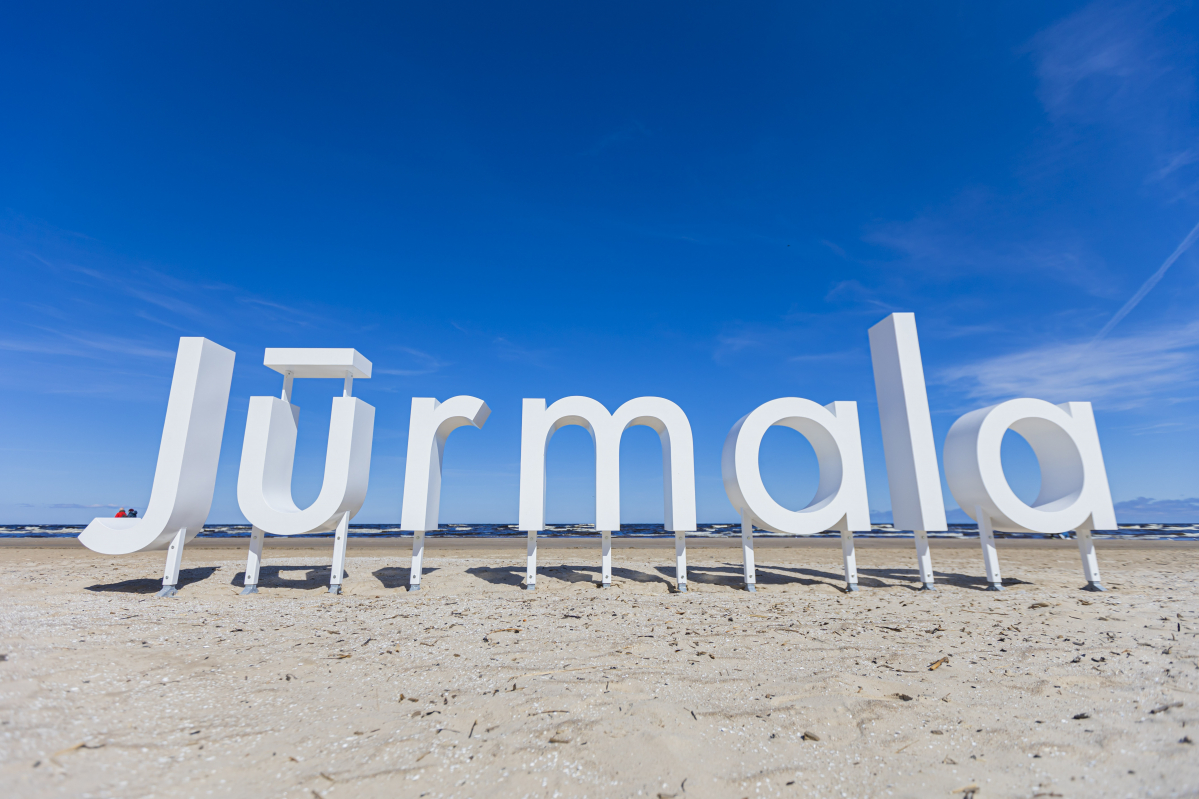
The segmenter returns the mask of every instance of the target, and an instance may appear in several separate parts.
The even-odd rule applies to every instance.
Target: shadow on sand
[[[162,588],[162,579],[138,578],[112,583],[87,586],[86,590],[97,592],[109,592],[139,594],[157,594]],[[212,576],[219,567],[210,567],[206,566],[181,569],[178,582],[176,587],[180,589],[188,585],[202,581]]]
[[[572,584],[579,583],[589,583],[598,587],[600,583],[601,567],[571,566],[562,564],[553,566],[539,566],[537,574]],[[524,586],[525,568],[515,567],[477,567],[466,569],[467,573],[495,585]],[[674,586],[672,581],[657,575],[636,570],[613,566],[612,576],[629,582],[665,584],[673,592]]]
[[[389,589],[400,588],[406,588],[410,583],[411,570],[407,567],[383,567],[372,573],[384,587]],[[422,577],[439,570],[435,567],[424,567],[421,571]]]
[[[808,568],[762,565],[756,566],[756,585],[800,584],[805,586],[828,585],[839,590],[845,590],[844,574]],[[860,569],[858,570],[859,586],[867,588],[903,587],[915,591],[921,589],[917,568]],[[740,587],[744,587],[743,570],[741,564],[729,564],[723,567],[693,566],[688,569],[688,579],[696,583]],[[934,580],[939,584],[984,590],[989,586],[986,577],[934,571]],[[1003,586],[1028,585],[1033,584],[1016,578],[1003,578]],[[664,575],[673,576],[673,568],[659,567],[658,571]]]
[[[307,590],[328,588],[331,575],[331,565],[299,566],[261,566],[259,574],[258,588],[285,588]],[[241,571],[234,576],[230,584],[236,587],[244,586],[245,571]],[[343,580],[350,574],[343,571]]]

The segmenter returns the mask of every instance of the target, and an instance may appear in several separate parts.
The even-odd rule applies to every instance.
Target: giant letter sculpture
[[[679,406],[668,400],[655,397],[640,397],[626,402],[612,415],[595,399],[576,396],[559,399],[547,409],[544,399],[524,399],[523,406],[519,520],[519,528],[528,532],[526,590],[535,590],[537,532],[544,528],[546,490],[545,469],[546,447],[554,432],[567,425],[579,425],[588,430],[594,440],[596,459],[596,526],[601,532],[601,582],[605,588],[611,584],[611,531],[620,529],[619,447],[622,433],[631,426],[646,425],[659,433],[663,453],[664,485],[664,527],[675,533],[677,590],[686,592],[686,532],[695,530],[695,501],[693,443],[689,421]]]
[[[934,580],[927,531],[947,529],[940,477],[914,314],[896,312],[869,329],[869,336],[895,530],[913,530],[916,545],[919,574],[924,590],[934,590]]]
[[[93,551],[113,555],[167,548],[167,557],[160,598],[176,595],[183,547],[202,530],[211,506],[235,357],[233,352],[204,338],[186,337],[180,340],[149,504],[142,518],[95,518],[80,535],[80,542]]]
[[[807,399],[781,398],[765,403],[737,422],[726,438],[722,453],[722,476],[727,495],[741,516],[745,584],[748,591],[755,591],[756,577],[753,548],[753,524],[774,532],[796,535],[811,535],[830,529],[840,529],[847,588],[850,592],[858,589],[853,532],[870,530],[869,509],[856,406],[855,402],[835,402],[823,407]],[[775,425],[788,427],[803,434],[814,448],[819,464],[819,482],[815,496],[809,505],[799,511],[791,511],[778,504],[764,487],[759,468],[759,452],[762,439],[768,429]]]
[[[256,593],[265,532],[280,535],[299,535],[336,530],[329,593],[340,594],[350,520],[360,509],[367,493],[375,408],[352,396],[353,378],[370,378],[372,364],[354,349],[267,349],[263,364],[285,375],[282,398],[259,396],[250,399],[238,484],[238,499],[241,510],[253,526],[242,594]],[[302,511],[293,503],[291,488],[299,409],[290,402],[294,378],[345,378],[343,396],[333,398],[324,476],[320,494],[313,504]]]
[[[1056,533],[1075,529],[1088,590],[1103,591],[1091,532],[1096,529],[1116,529],[1117,525],[1091,404],[1079,401],[1055,405],[1042,400],[1025,398],[1012,400],[966,414],[952,425],[943,450],[947,481],[957,503],[978,522],[989,590],[1003,590],[993,531]],[[1010,488],[1000,460],[1002,439],[1009,428],[1024,437],[1033,449],[1041,469],[1041,491],[1031,507],[1019,499]]]
[[[433,398],[412,398],[401,523],[401,530],[413,530],[413,552],[411,561],[409,590],[420,590],[425,531],[438,529],[443,455],[446,441],[453,430],[469,424],[481,429],[491,412],[486,403],[472,396],[456,396],[442,403]]]

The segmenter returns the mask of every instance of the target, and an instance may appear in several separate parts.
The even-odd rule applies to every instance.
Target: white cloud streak
[[[1199,237],[1199,224],[1196,225],[1159,268],[1112,318],[1095,337],[1091,344],[1093,346],[1102,341],[1119,322],[1126,317],[1157,284],[1176,260],[1190,248]]]
[[[1177,402],[1193,399],[1199,377],[1199,322],[1193,322],[1181,328],[1154,331],[1127,337],[1107,339],[1096,344],[1079,342],[1041,346],[943,370],[936,374],[932,382],[961,390],[972,400],[997,401],[1018,397],[1034,397],[1056,402],[1087,400],[1101,403],[1108,409],[1129,409],[1154,401]]]

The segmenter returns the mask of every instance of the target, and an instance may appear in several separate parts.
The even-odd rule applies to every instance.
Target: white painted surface
[[[344,378],[348,370],[353,378],[371,378],[372,363],[353,348],[266,348],[264,359],[264,365],[285,375],[289,372],[296,378]]]
[[[419,590],[423,565],[424,532],[438,529],[444,450],[449,434],[463,425],[481,429],[492,411],[483,400],[469,396],[455,396],[442,403],[433,398],[412,398],[411,407],[401,522],[401,530],[414,531],[412,560],[410,570],[410,586]]]
[[[243,583],[243,587],[255,586],[259,583],[263,547],[265,535],[261,529],[255,526],[251,529],[251,537],[247,562]]]
[[[180,340],[149,504],[140,518],[95,518],[80,535],[78,540],[91,550],[104,554],[119,555],[142,551],[167,549],[180,531],[184,530],[184,544],[201,531],[209,513],[214,493],[217,469],[235,357],[233,352],[204,338],[187,337]]]
[[[238,504],[250,523],[274,535],[293,535],[333,531],[344,514],[355,516],[365,499],[368,485],[375,409],[358,398],[333,397],[324,475],[320,494],[309,508],[301,509],[293,502],[291,488],[299,408],[274,397],[251,397],[238,482]]]
[[[940,476],[914,313],[893,313],[868,331],[883,440],[894,527],[899,530],[940,531],[947,527]]]
[[[853,587],[857,583],[853,552],[852,530],[870,530],[869,510],[856,407],[854,402],[835,402],[823,407],[809,400],[797,398],[780,398],[763,404],[736,423],[726,438],[722,454],[722,475],[728,499],[742,515],[743,550],[746,561],[746,585],[752,586],[752,523],[773,532],[796,535],[810,535],[833,529],[844,530],[843,547],[847,547],[845,561],[847,583]],[[771,497],[761,478],[759,459],[761,442],[767,430],[774,425],[790,427],[806,437],[815,451],[819,466],[819,481],[816,495],[806,507],[796,511],[787,510]]]
[[[369,478],[375,408],[351,395],[352,376],[370,377],[370,363],[354,350],[276,349],[267,351],[266,364],[286,375],[284,394],[289,397],[288,382],[295,377],[343,377],[343,396],[333,398],[322,487],[316,501],[302,510],[293,501],[291,486],[300,408],[281,398],[259,396],[250,398],[238,482],[239,508],[254,527],[275,535],[296,535],[335,531],[330,591],[339,592],[348,541],[348,522],[356,515],[365,500]],[[252,540],[247,559],[247,576],[261,567],[261,542]]]
[[[833,529],[870,530],[869,510],[856,407],[854,402],[835,402],[823,407],[809,400],[797,398],[782,398],[767,402],[737,422],[726,438],[722,455],[722,477],[730,502],[740,511],[748,511],[759,526],[773,532],[797,535],[810,535]],[[773,499],[763,484],[759,466],[759,453],[762,439],[768,429],[776,425],[788,427],[804,435],[813,447],[819,463],[819,482],[816,495],[808,506],[796,511],[786,509]]]
[[[544,528],[546,494],[545,461],[548,442],[557,430],[569,425],[579,425],[591,434],[595,447],[596,469],[596,528],[601,531],[618,531],[620,527],[620,441],[624,431],[633,426],[647,426],[659,434],[663,456],[664,528],[675,533],[694,531],[696,526],[693,441],[689,421],[680,407],[671,401],[656,397],[642,397],[627,401],[612,414],[599,402],[588,397],[574,396],[558,400],[547,408],[544,399],[524,399],[523,407],[520,484],[519,529],[529,531],[529,547],[527,557],[527,586],[534,585],[536,565],[536,532]]]
[[[756,567],[752,521],[754,517],[747,511],[743,511],[741,517],[741,534],[743,561],[743,580],[747,591],[756,591]]]
[[[974,515],[977,519],[987,581],[994,587],[999,589],[1002,585],[1002,577],[993,535],[994,529],[990,516],[981,508],[976,506]]]
[[[944,454],[947,480],[956,502],[970,514],[977,507],[987,514],[994,529],[1009,532],[1060,533],[1085,526],[1089,529],[1115,529],[1117,525],[1098,435],[1090,403],[1073,402],[1055,405],[1040,399],[1015,399],[966,414],[955,422],[947,437]],[[1022,435],[1033,449],[1041,469],[1041,491],[1030,506],[1018,498],[1009,485],[1002,467],[1001,450],[1003,435],[1009,428]]]
[[[579,425],[589,432],[594,442],[596,462],[596,528],[602,530],[620,530],[620,440],[624,431],[633,426],[647,426],[659,434],[663,454],[664,526],[668,531],[695,531],[695,494],[692,431],[686,415],[674,402],[656,397],[642,397],[627,401],[612,414],[595,399],[577,396],[560,399],[547,408],[544,399],[525,399],[523,406],[520,488],[519,530],[544,530],[545,500],[545,454],[549,440],[557,430],[569,425]]]
[[[400,529],[407,531],[429,531],[438,529],[444,449],[450,433],[459,428],[468,425],[481,429],[492,412],[484,401],[470,396],[455,396],[442,403],[433,398],[412,398]]]
[[[605,587],[609,587],[611,583],[612,571],[611,546],[611,531],[601,531],[601,584]]]

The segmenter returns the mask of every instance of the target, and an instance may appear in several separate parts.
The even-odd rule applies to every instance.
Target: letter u
[[[250,400],[238,482],[238,505],[253,527],[243,593],[256,593],[264,534],[297,535],[336,531],[330,593],[340,593],[349,521],[363,505],[368,486],[375,408],[359,399],[349,395],[351,370],[347,369],[347,388],[344,396],[333,398],[323,483],[319,496],[311,506],[301,510],[292,499],[291,484],[298,427],[299,408],[290,403],[291,364],[276,367],[285,372],[284,398],[257,396]],[[296,369],[300,376],[306,376],[303,369]]]

